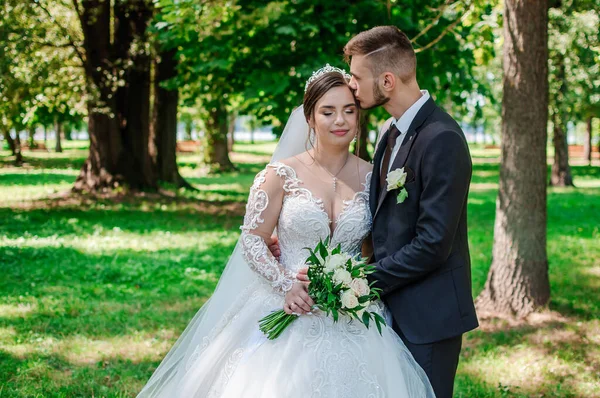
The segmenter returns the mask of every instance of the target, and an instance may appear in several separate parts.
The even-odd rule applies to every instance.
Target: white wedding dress
[[[397,335],[389,325],[389,316],[381,302],[372,305],[370,311],[377,311],[388,319],[388,324],[381,336],[373,325],[369,330],[362,324],[343,317],[336,323],[322,313],[300,316],[276,340],[269,340],[259,331],[258,320],[283,306],[285,292],[291,288],[297,271],[305,266],[307,247],[315,247],[319,240],[329,236],[332,222],[319,199],[301,181],[292,167],[280,162],[272,162],[257,176],[251,189],[239,245],[247,266],[259,277],[251,279],[236,292],[236,297],[219,316],[201,322],[195,319],[155,373],[139,396],[172,398],[181,397],[258,398],[333,397],[346,398],[389,397],[400,398],[435,397],[426,376]],[[362,240],[370,233],[371,221],[369,206],[369,174],[363,190],[356,193],[352,199],[344,202],[344,208],[335,221],[331,241],[334,246],[341,244],[343,250],[354,255],[360,254]],[[269,217],[277,217],[277,231],[281,253],[279,261],[271,255],[263,238],[253,232]],[[279,206],[268,206],[279,188],[282,198]],[[213,321],[205,334],[199,332],[204,324]],[[275,207],[278,214],[268,214]]]

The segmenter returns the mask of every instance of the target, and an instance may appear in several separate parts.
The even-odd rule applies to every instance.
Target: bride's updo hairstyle
[[[316,105],[321,98],[330,90],[333,88],[343,86],[348,86],[348,81],[342,73],[335,71],[324,73],[309,83],[306,89],[303,100],[304,112],[307,122],[312,118],[314,118],[314,113]],[[358,121],[360,117],[359,105],[355,98],[357,123],[357,139],[355,145],[359,145],[360,139],[360,127]],[[312,141],[309,133],[309,142],[312,146]]]

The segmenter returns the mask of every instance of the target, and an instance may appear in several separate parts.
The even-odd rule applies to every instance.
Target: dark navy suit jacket
[[[389,191],[380,188],[380,168],[387,140],[387,133],[382,138],[375,154],[373,175],[370,192],[370,202],[373,219],[372,236],[376,271],[368,277],[383,291],[382,297],[392,313],[396,326],[409,342],[416,344],[428,344],[457,336],[478,326],[471,289],[471,271],[467,232],[467,199],[472,171],[471,159],[465,136],[457,123],[429,98],[415,116],[399,150],[392,162],[391,170],[403,167],[408,174],[405,186],[409,197],[399,205],[396,200],[398,190]]]

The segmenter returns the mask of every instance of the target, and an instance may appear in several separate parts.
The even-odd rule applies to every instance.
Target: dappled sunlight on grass
[[[9,221],[0,223],[0,385],[0,396],[21,397],[132,397],[136,394],[197,311],[209,298],[239,236],[246,198],[252,181],[270,157],[276,143],[236,143],[233,157],[237,171],[209,175],[200,165],[198,152],[178,155],[182,175],[199,190],[195,192],[174,190],[164,193],[125,193],[114,195],[75,195],[68,193],[87,154],[84,142],[68,142],[64,154],[25,153],[27,164],[22,168],[11,167],[6,150],[0,154],[0,219]],[[600,167],[574,166],[575,188],[548,188],[548,252],[552,293],[549,311],[519,322],[484,318],[480,329],[466,335],[454,397],[600,397],[600,301],[597,297],[600,290],[600,229],[596,216],[600,210]],[[475,296],[483,288],[491,261],[499,169],[497,161],[499,150],[473,146],[474,170],[468,205],[469,241],[471,252],[473,288]]]
[[[597,320],[582,322],[553,313],[535,315],[529,320],[520,324],[511,324],[503,320],[483,320],[481,329],[467,335],[458,377],[472,377],[492,387],[501,386],[498,392],[509,392],[529,397],[556,396],[591,397],[600,395],[600,356],[596,356],[600,350],[600,324]]]

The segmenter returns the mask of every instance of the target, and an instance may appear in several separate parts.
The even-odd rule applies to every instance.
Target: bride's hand
[[[309,283],[310,281],[307,274],[308,272],[308,268],[303,268],[299,270],[297,274],[297,279],[303,282]]]
[[[306,285],[302,282],[298,282],[293,285],[292,289],[287,292],[285,297],[284,310],[287,314],[293,314],[293,313],[302,315],[312,311],[311,309],[315,302],[309,297],[308,293],[308,289]]]

